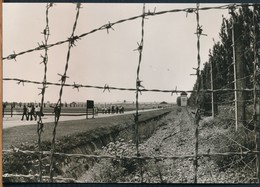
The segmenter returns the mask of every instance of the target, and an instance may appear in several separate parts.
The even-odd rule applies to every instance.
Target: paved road
[[[5,117],[3,119],[3,129],[14,127],[16,126],[29,125],[37,124],[37,122],[33,120],[31,121],[23,120],[22,122],[21,117],[22,116],[16,116],[16,115],[13,117],[9,117],[11,116]],[[73,120],[86,119],[86,118],[85,114],[84,116],[60,116],[60,117],[59,121],[66,121]],[[105,114],[99,113],[99,114],[95,116],[95,118],[108,117],[119,115],[121,115],[132,114],[136,112],[134,111],[128,111],[123,114]],[[42,118],[44,123],[53,122],[54,122],[54,116],[45,116]],[[151,109],[147,110],[143,110],[138,112],[145,112],[155,110],[159,110],[157,109]],[[93,116],[89,116],[90,119]]]

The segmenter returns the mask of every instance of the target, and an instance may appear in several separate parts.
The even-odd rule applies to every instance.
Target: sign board
[[[94,101],[92,100],[87,100],[86,107],[87,105],[86,110],[86,119],[88,119],[88,115],[92,115],[92,118],[94,118]]]
[[[87,100],[87,108],[90,109],[94,108],[94,101],[92,100]]]

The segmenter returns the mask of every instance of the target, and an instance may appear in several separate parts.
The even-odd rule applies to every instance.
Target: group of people
[[[114,106],[115,105],[107,107],[102,108],[102,112],[103,114],[106,113],[110,114],[110,113],[114,114],[115,113],[124,113],[124,107],[122,106],[116,106],[118,105]]]
[[[26,107],[25,103],[23,107],[23,112],[21,120],[25,120],[23,119],[30,120],[37,120],[37,117],[41,118],[40,117],[41,115],[40,108],[36,103],[36,106],[33,105],[35,104],[28,104]]]

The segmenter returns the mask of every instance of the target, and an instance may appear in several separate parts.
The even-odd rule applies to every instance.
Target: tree
[[[205,64],[201,72],[201,79],[202,89],[211,89],[210,85],[211,81],[209,77],[210,73],[210,67],[208,62],[212,63],[215,74],[213,78],[214,84],[214,89],[234,89],[234,73],[233,60],[232,37],[232,20],[223,17],[219,35],[221,41],[214,43],[213,48],[209,52],[209,60]],[[253,88],[252,76],[254,68],[254,43],[256,43],[256,49],[260,49],[260,24],[256,24],[260,22],[260,5],[255,3],[254,7],[254,11],[245,4],[233,16],[237,21],[242,34],[241,34],[240,38],[242,41],[242,47],[244,52],[245,53],[241,54],[242,60],[245,65],[245,75],[241,78],[245,79],[247,88]],[[233,100],[234,96],[233,92],[216,92],[216,102],[224,102],[228,100]],[[189,99],[189,104],[195,104],[196,98],[197,97],[196,93],[192,93]],[[198,80],[197,79],[192,90],[197,91]],[[208,96],[204,94],[204,95],[200,97],[203,100],[209,100]],[[245,99],[252,99],[252,93],[247,94]],[[258,52],[258,59],[260,55]]]

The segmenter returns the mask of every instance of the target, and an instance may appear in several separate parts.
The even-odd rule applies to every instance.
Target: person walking
[[[51,106],[49,107],[54,108],[53,114],[54,112],[55,121],[56,123],[59,119],[61,110],[61,106],[59,105],[55,105],[57,106]]]
[[[35,108],[33,104],[31,106],[30,119],[31,120],[33,120],[33,116],[35,119]]]
[[[27,115],[28,110],[27,109],[26,105],[24,104],[23,108],[23,112],[21,120],[23,120],[24,119],[24,115],[26,120],[28,118]]]
[[[41,118],[40,109],[41,108],[37,105],[36,105],[35,110],[35,122],[37,119],[38,116],[40,121]]]

